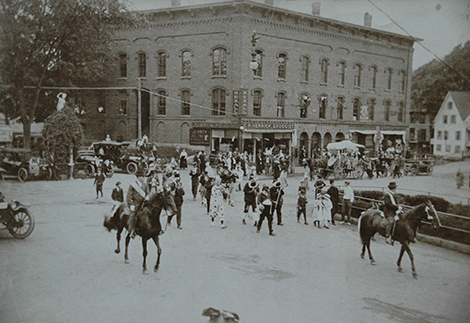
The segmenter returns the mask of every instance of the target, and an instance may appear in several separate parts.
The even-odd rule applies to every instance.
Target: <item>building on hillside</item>
[[[318,4],[313,6],[312,14],[305,14],[276,7],[268,0],[264,3],[248,1],[233,1],[191,6],[180,6],[178,1],[172,2],[175,6],[164,9],[144,11],[152,27],[118,30],[113,41],[115,55],[119,61],[115,76],[108,84],[113,90],[84,93],[77,99],[87,141],[102,140],[109,133],[112,139],[131,140],[144,133],[153,141],[178,145],[195,145],[211,151],[236,147],[253,155],[273,145],[293,155],[304,145],[309,156],[332,142],[347,138],[364,145],[372,154],[381,143],[386,145],[404,142],[409,120],[410,84],[414,38],[371,28],[371,15],[365,14],[365,27],[318,16]]]
[[[433,147],[433,154],[439,156],[457,158],[465,157],[470,155],[470,92],[456,91],[448,92],[433,122],[434,126],[434,137],[432,141]]]
[[[408,146],[411,154],[418,156],[432,154],[431,139],[433,138],[434,132],[432,121],[433,123],[433,118],[426,110],[422,111],[416,110],[410,110],[410,126],[408,130]]]

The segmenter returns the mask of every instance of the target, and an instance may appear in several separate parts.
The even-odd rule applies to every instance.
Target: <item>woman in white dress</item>
[[[331,210],[333,206],[330,198],[329,194],[327,194],[325,189],[322,189],[318,194],[317,199],[314,200],[313,207],[313,211],[312,215],[313,217],[314,225],[321,229],[323,227],[329,229],[328,221],[331,217]]]
[[[215,177],[215,183],[212,188],[212,191],[210,201],[210,210],[209,214],[211,218],[211,225],[214,226],[216,217],[220,217],[221,227],[222,229],[226,229],[226,225],[224,221],[225,209],[224,193],[225,189],[224,185],[222,183],[220,176]]]

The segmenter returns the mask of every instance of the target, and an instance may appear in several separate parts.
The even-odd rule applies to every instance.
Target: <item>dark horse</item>
[[[154,242],[158,251],[156,264],[154,268],[155,273],[158,269],[162,250],[159,244],[159,236],[162,228],[159,220],[160,214],[165,205],[163,193],[159,193],[152,194],[147,202],[146,200],[137,211],[136,215],[137,219],[135,229],[137,235],[141,236],[142,240],[143,254],[143,273],[148,274],[146,263],[147,251],[147,241],[151,238]],[[117,231],[116,237],[117,241],[117,248],[115,249],[115,253],[120,253],[120,242],[121,234],[124,228],[128,230],[130,216],[131,212],[126,203],[122,203],[118,208],[114,215],[110,218],[106,216],[103,225],[110,231],[116,229]],[[125,242],[125,263],[129,263],[128,252],[128,247],[131,237],[128,231]]]
[[[401,243],[401,248],[397,264],[399,272],[403,272],[401,265],[401,261],[405,251],[408,253],[412,267],[412,275],[416,278],[417,274],[415,269],[414,260],[409,244],[414,241],[417,229],[423,220],[430,221],[435,228],[440,228],[440,221],[433,205],[430,201],[426,202],[414,207],[403,215],[401,219],[397,221],[392,235],[392,239]],[[375,261],[370,250],[370,241],[373,235],[378,232],[385,237],[387,220],[383,217],[383,212],[378,209],[370,209],[363,212],[360,217],[358,228],[362,244],[361,258],[364,259],[366,246],[371,264],[375,266]]]

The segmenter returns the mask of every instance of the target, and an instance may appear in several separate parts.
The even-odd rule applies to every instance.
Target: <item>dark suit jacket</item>
[[[396,211],[397,211],[399,207],[393,203],[390,194],[393,194],[390,192],[386,192],[384,198],[384,205],[383,210],[386,217],[393,217],[396,215]],[[395,197],[395,201],[396,201],[396,197],[393,195]]]

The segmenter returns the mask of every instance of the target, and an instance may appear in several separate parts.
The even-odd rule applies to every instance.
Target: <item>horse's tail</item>
[[[367,244],[370,237],[368,239],[367,232],[365,223],[362,222],[365,221],[364,217],[367,217],[366,211],[365,211],[363,212],[362,212],[358,220],[358,230],[361,241],[363,244]]]
[[[104,219],[103,225],[107,230],[109,232],[113,230],[117,230],[117,224],[114,217],[105,216]]]

